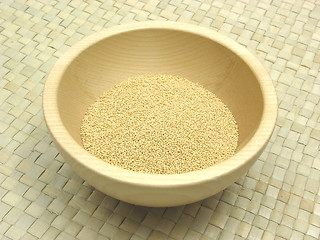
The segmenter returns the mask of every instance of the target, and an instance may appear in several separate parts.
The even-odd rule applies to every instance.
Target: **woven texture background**
[[[0,5],[0,160],[0,235],[2,239],[129,239],[133,240],[152,239],[202,239],[319,239],[320,229],[320,80],[319,76],[320,62],[320,1],[290,1],[267,0],[183,1],[153,0],[149,1],[127,0],[116,1],[70,0],[49,1],[1,0]],[[69,47],[86,36],[114,25],[147,20],[186,22],[216,30],[233,39],[250,50],[266,68],[275,84],[279,102],[279,115],[274,133],[266,149],[254,166],[242,178],[225,190],[205,200],[189,205],[172,208],[149,208],[130,205],[100,193],[81,179],[64,161],[55,147],[45,125],[41,107],[41,96],[46,77],[55,62]]]

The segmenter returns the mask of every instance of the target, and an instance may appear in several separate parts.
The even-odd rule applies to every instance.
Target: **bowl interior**
[[[254,74],[245,62],[233,52],[221,45],[207,38],[188,32],[163,29],[140,29],[117,34],[99,41],[85,50],[73,60],[64,73],[58,88],[58,105],[59,113],[65,127],[74,140],[81,145],[80,130],[81,121],[86,110],[102,93],[118,83],[136,75],[147,74],[168,74],[181,76],[200,84],[215,94],[230,108],[239,126],[239,150],[248,142],[258,128],[263,113],[263,98],[260,86]]]

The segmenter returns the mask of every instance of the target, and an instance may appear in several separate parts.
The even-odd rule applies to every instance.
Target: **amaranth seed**
[[[80,132],[84,148],[95,156],[113,165],[129,170],[154,174],[178,174],[207,168],[231,157],[235,153],[238,142],[238,127],[232,114],[225,104],[211,92],[199,85],[181,77],[168,75],[141,75],[120,83],[104,93],[88,108],[82,121]]]

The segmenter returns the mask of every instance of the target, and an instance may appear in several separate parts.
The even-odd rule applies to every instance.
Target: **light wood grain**
[[[148,206],[172,206],[186,204],[206,198],[222,190],[233,183],[245,173],[261,154],[271,135],[275,124],[277,113],[277,97],[271,80],[264,68],[250,52],[233,41],[222,35],[208,29],[186,24],[166,22],[146,22],[114,27],[85,38],[67,51],[57,62],[48,76],[43,94],[43,109],[47,125],[59,150],[64,158],[78,174],[94,187],[111,196],[130,203]],[[129,171],[107,164],[84,150],[80,138],[80,128],[81,120],[88,106],[106,90],[130,77],[148,73],[178,75],[201,84],[214,93],[230,108],[238,123],[240,135],[238,152],[232,158],[206,169],[179,175],[153,175]]]

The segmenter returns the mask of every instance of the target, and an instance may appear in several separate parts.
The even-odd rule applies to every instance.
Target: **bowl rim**
[[[244,168],[245,165],[252,165],[268,143],[275,126],[278,110],[277,95],[272,81],[266,70],[259,61],[250,51],[233,40],[220,33],[208,28],[191,24],[166,21],[167,22],[138,22],[114,26],[96,33],[88,36],[78,42],[67,50],[58,60],[53,67],[48,76],[44,87],[42,100],[44,117],[49,131],[58,148],[83,167],[110,180],[122,183],[144,186],[162,188],[166,188],[175,187],[181,185],[192,185],[212,181],[219,178],[236,172],[238,168]],[[131,171],[114,166],[99,159],[88,152],[78,143],[72,137],[64,126],[59,113],[58,106],[58,92],[60,81],[71,62],[84,50],[104,39],[121,33],[148,29],[171,30],[180,31],[200,36],[211,40],[223,46],[231,51],[241,58],[254,74],[261,89],[263,100],[263,110],[261,120],[254,134],[251,138],[235,155],[228,159],[205,169],[179,174],[151,174]],[[81,176],[86,180],[86,176]]]

